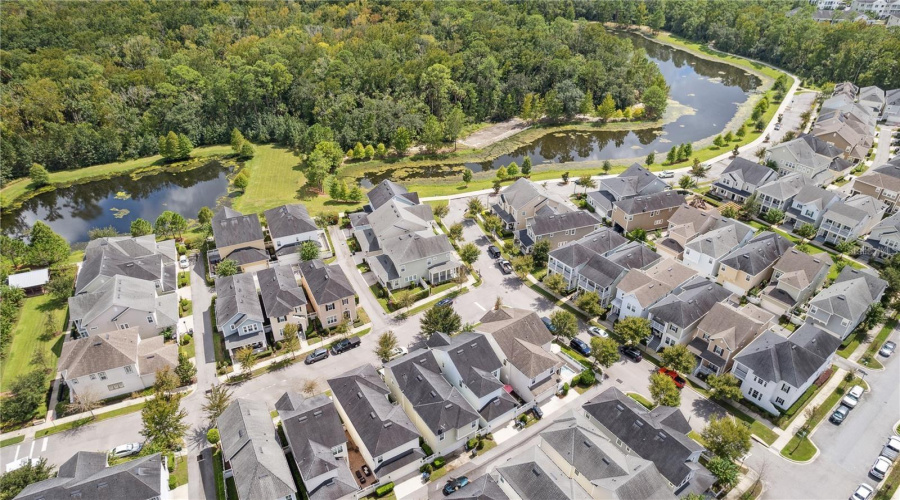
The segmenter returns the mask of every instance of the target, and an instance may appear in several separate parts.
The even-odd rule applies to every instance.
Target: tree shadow
[[[535,298],[532,304],[532,309],[536,311],[545,311],[552,310],[555,306],[554,302],[542,296]]]
[[[511,274],[505,277],[502,282],[503,286],[509,289],[516,291],[520,289],[524,286],[523,281],[516,276]]]
[[[727,414],[723,408],[711,400],[703,398],[698,398],[693,402],[691,413],[707,421],[713,416],[720,418]]]
[[[207,439],[207,432],[211,427],[200,424],[189,430],[186,440],[190,446],[201,449],[208,444]]]

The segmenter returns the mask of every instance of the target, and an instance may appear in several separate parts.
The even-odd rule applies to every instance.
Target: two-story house
[[[137,237],[118,236],[98,238],[90,241],[85,248],[83,261],[76,278],[75,295],[102,291],[116,276],[123,276],[152,282],[158,295],[162,295],[176,291],[176,263],[178,256],[174,240],[165,240],[157,242],[154,234]]]
[[[851,193],[852,195],[863,194],[877,199],[887,205],[887,210],[892,213],[897,211],[900,194],[900,156],[899,156],[855,179]]]
[[[623,319],[630,316],[647,317],[647,309],[665,296],[670,292],[697,274],[694,270],[671,259],[665,259],[659,261],[648,269],[630,269],[616,286],[616,298],[611,304],[612,313]]]
[[[719,271],[716,276],[716,281],[735,294],[744,295],[754,288],[769,280],[775,262],[794,245],[790,241],[778,234],[768,231],[764,231],[753,238],[743,246],[730,252],[721,261]]]
[[[886,100],[885,107],[882,113],[882,117],[888,126],[895,126],[900,125],[900,89],[894,89],[886,91]]]
[[[333,394],[334,405],[345,427],[366,463],[381,482],[385,484],[393,478],[401,478],[418,469],[425,455],[419,445],[420,436],[416,427],[400,405],[393,404],[389,399],[390,391],[375,369],[371,364],[365,364],[328,380],[328,384]]]
[[[713,182],[711,192],[724,200],[742,203],[754,193],[757,188],[777,178],[776,172],[770,168],[740,157],[735,157],[717,180]]]
[[[705,231],[715,213],[707,210],[702,210],[686,203],[678,208],[669,219],[667,231],[664,238],[657,243],[657,250],[662,256],[682,260],[684,248],[688,241],[692,239],[697,235]]]
[[[558,214],[538,215],[527,220],[525,231],[515,232],[515,238],[523,252],[530,253],[535,242],[543,240],[549,240],[551,249],[559,248],[571,242],[579,239],[603,227],[601,221],[592,213],[582,210],[571,211]]]
[[[874,124],[869,131],[869,126],[856,119],[852,114],[839,111],[834,111],[830,113],[821,113],[810,133],[817,138],[843,151],[844,157],[851,162],[863,161],[873,144]]]
[[[900,212],[895,214],[881,221],[874,227],[863,245],[864,251],[877,260],[887,260],[900,251]]]
[[[874,271],[867,269],[856,269],[850,266],[846,266],[831,285],[818,293],[810,300],[807,321],[835,335],[843,340],[859,325],[871,305],[880,301],[887,286],[887,282],[878,277]]]
[[[835,203],[840,202],[840,198],[837,193],[812,185],[806,185],[794,196],[789,207],[785,212],[785,224],[792,226],[794,230],[798,229],[805,224],[810,224],[818,229],[825,212]]]
[[[690,339],[699,322],[707,314],[714,304],[728,300],[733,300],[733,294],[722,286],[701,276],[695,276],[647,309],[650,322],[652,334],[647,345],[652,349],[657,350],[677,344],[686,344]]]
[[[301,271],[301,282],[309,302],[308,311],[313,312],[324,328],[333,328],[343,321],[354,323],[357,319],[356,294],[348,278],[338,264],[326,265],[320,260],[304,262],[300,267]]]
[[[787,314],[796,307],[805,303],[823,284],[829,271],[832,262],[829,256],[824,253],[810,255],[793,248],[783,254],[774,265],[772,277],[768,285],[760,295],[760,306],[774,314],[783,315]]]
[[[527,402],[540,403],[553,396],[561,386],[558,373],[564,361],[551,352],[550,345],[554,338],[535,311],[503,307],[488,311],[482,318],[477,330],[487,335],[498,357],[503,363],[500,374],[500,379],[503,383],[511,386],[521,399]]]
[[[249,272],[235,275],[217,278],[215,287],[216,291],[215,312],[217,330],[224,336],[225,346],[232,358],[236,350],[246,346],[252,347],[255,351],[260,352],[266,349],[268,345],[265,333],[265,324],[266,318],[262,309],[253,275]]]
[[[234,261],[243,273],[266,268],[270,259],[265,245],[263,232],[257,214],[244,215],[228,207],[224,207],[216,213],[211,222],[216,248],[209,251],[207,255],[210,273],[213,274],[218,263],[227,259]]]
[[[613,227],[622,232],[627,233],[633,230],[638,229],[649,231],[666,228],[670,217],[685,201],[684,196],[673,191],[663,191],[655,193],[628,198],[614,202],[611,216]]]
[[[884,90],[876,86],[867,86],[860,89],[857,102],[861,105],[869,109],[875,117],[880,116],[884,108],[886,101],[886,95]],[[900,12],[900,6],[898,6],[898,12]]]
[[[710,218],[710,222],[702,233],[696,235],[685,244],[682,259],[684,264],[706,277],[713,277],[718,274],[721,261],[731,252],[743,246],[752,239],[755,231],[752,227],[733,219],[716,216]]]
[[[756,192],[760,206],[760,212],[764,213],[771,209],[776,209],[785,212],[790,206],[795,195],[806,185],[814,185],[814,182],[804,174],[800,173],[791,173],[785,175],[758,188]]]
[[[156,282],[123,275],[115,275],[95,291],[82,293],[68,298],[70,327],[80,337],[99,335],[133,327],[137,329],[141,337],[146,339],[157,335],[164,330],[175,327],[178,320],[178,297],[175,293],[159,294]]]
[[[868,195],[858,194],[850,197],[843,201],[835,203],[824,212],[820,226],[817,232],[817,238],[828,243],[835,244],[850,240],[854,240],[869,233],[882,218],[886,210],[884,203]]]
[[[289,323],[296,325],[298,338],[305,338],[305,332],[309,325],[307,313],[307,299],[291,267],[287,265],[278,265],[256,272],[265,315],[275,343],[284,340],[284,328]]]
[[[303,204],[287,204],[264,211],[268,234],[271,238],[277,260],[281,263],[288,264],[301,262],[299,252],[302,244],[307,241],[313,242],[319,249],[319,258],[328,258],[333,254],[323,230],[318,227]]]
[[[342,498],[358,491],[357,484],[349,468],[347,438],[335,405],[328,396],[321,394],[308,398],[293,392],[285,392],[275,404],[286,440],[306,491],[306,496],[311,500],[328,500]]]
[[[124,329],[63,342],[57,369],[60,377],[69,387],[70,401],[74,401],[78,396],[90,394],[96,399],[105,399],[142,391],[155,383],[157,371],[167,367],[174,370],[178,363],[178,346],[174,343],[166,344],[163,337],[158,335],[142,339],[136,327]]]
[[[578,270],[594,256],[605,256],[610,252],[630,242],[620,234],[609,228],[604,227],[584,237],[561,248],[552,250],[548,259],[548,274],[560,274],[567,281],[570,291],[578,287]]]
[[[775,316],[751,304],[746,305],[739,308],[729,303],[716,303],[699,323],[687,347],[698,359],[694,374],[705,374],[720,375],[727,372],[731,368],[734,356],[773,323]]]
[[[574,210],[564,200],[551,193],[543,187],[524,178],[519,178],[516,182],[505,188],[500,194],[498,202],[491,206],[491,211],[503,221],[506,230],[517,232],[525,230],[527,225],[527,220],[538,215],[558,214]]]
[[[830,365],[836,350],[841,343],[841,339],[807,322],[786,338],[768,329],[741,351],[735,358],[731,371],[741,382],[741,389],[745,398],[774,415],[778,415],[792,406]]]
[[[670,188],[667,184],[650,171],[638,163],[634,163],[618,176],[600,180],[598,190],[587,194],[586,201],[588,205],[594,209],[597,214],[607,220],[611,218],[614,202],[637,196],[653,194]]]
[[[403,186],[387,179],[382,181],[366,193],[369,202],[364,208],[364,213],[371,213],[373,212],[389,201],[394,200],[410,206],[420,204],[418,193],[414,192],[410,192]]]
[[[831,182],[838,176],[842,175],[853,165],[843,158],[843,151],[809,134],[802,134],[796,138],[779,144],[766,149],[766,161],[775,163],[781,176],[790,173],[801,173],[810,178],[815,186],[822,186]]]
[[[455,451],[464,445],[466,441],[476,434],[479,428],[480,416],[458,388],[448,382],[441,373],[441,366],[433,351],[426,349],[419,349],[397,359],[392,360],[384,365],[384,380],[394,399],[398,401],[430,448],[435,452],[442,455]]]

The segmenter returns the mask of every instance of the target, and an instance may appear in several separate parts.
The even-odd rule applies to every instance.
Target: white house
[[[278,261],[284,263],[300,263],[299,249],[303,242],[312,241],[319,249],[319,258],[328,258],[332,253],[323,230],[318,227],[303,204],[287,204],[264,211],[267,228],[273,244]]]

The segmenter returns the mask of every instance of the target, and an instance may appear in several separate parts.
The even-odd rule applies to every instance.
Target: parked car
[[[40,462],[40,458],[31,458],[25,457],[9,463],[5,466],[6,473],[8,473],[24,467],[30,463],[33,466],[37,466]]]
[[[595,336],[604,338],[608,337],[608,333],[604,330],[598,327],[596,327],[592,326],[588,328],[588,332],[591,336]]]
[[[879,456],[876,460],[872,467],[870,471],[870,475],[880,480],[884,478],[888,470],[892,464],[890,460],[883,456]]]
[[[138,453],[142,450],[143,446],[141,443],[136,442],[118,446],[109,451],[109,455],[113,457],[118,458],[130,456],[134,455]]]
[[[685,385],[686,381],[675,371],[664,367],[660,367],[657,372],[667,376],[673,380],[675,384],[678,389],[682,389]]]
[[[855,385],[849,390],[842,400],[840,404],[847,406],[852,409],[858,404],[864,392],[863,386]]]
[[[874,489],[870,486],[864,483],[859,485],[850,498],[850,500],[869,500],[874,492]]]
[[[576,338],[572,338],[570,342],[570,346],[583,356],[590,356],[592,351],[588,344],[580,339]]]
[[[188,269],[189,265],[189,263],[188,259],[186,255],[181,255],[179,259],[179,264],[180,268],[184,269]]]
[[[776,123],[774,127],[774,130],[780,130],[781,128],[781,123]]]
[[[490,245],[487,250],[488,255],[492,258],[495,259],[500,257],[501,256],[501,252],[498,247],[494,245]]]
[[[633,346],[623,346],[619,349],[623,355],[635,362],[639,362],[642,361],[642,352],[637,348]]]
[[[352,337],[343,339],[334,344],[330,352],[334,355],[338,355],[342,353],[360,346],[362,340],[358,337]]]
[[[842,404],[842,405],[833,412],[830,418],[831,422],[839,426],[845,419],[848,414],[849,414],[850,408]]]
[[[498,262],[498,265],[503,273],[504,274],[510,274],[514,271],[509,261],[508,261],[504,259]]]
[[[673,178],[674,176],[674,172],[670,170],[664,170],[657,176],[660,178]]]
[[[450,298],[444,298],[436,303],[436,306],[447,306],[452,305],[454,299]]]
[[[320,348],[314,351],[309,355],[308,355],[304,361],[305,364],[310,365],[316,362],[320,361],[329,357],[328,349]]]
[[[389,360],[402,356],[406,355],[408,352],[407,348],[401,347],[395,347],[391,352],[388,359]]]
[[[541,407],[534,405],[536,406],[533,406],[531,411],[534,416],[535,419],[540,420],[544,417],[543,412],[540,408]]]
[[[541,319],[547,328],[551,333],[555,333],[556,329],[555,325],[554,327],[551,320],[547,317],[542,317]]]
[[[443,489],[444,495],[449,495],[468,485],[469,481],[467,476],[460,476],[460,477],[452,479],[448,481]]]
[[[892,355],[896,348],[896,344],[892,341],[886,341],[883,345],[879,352],[880,356],[888,357]]]
[[[900,457],[900,437],[894,436],[890,436],[887,442],[884,446],[881,452],[881,456],[884,456],[892,461],[896,460],[899,455]]]

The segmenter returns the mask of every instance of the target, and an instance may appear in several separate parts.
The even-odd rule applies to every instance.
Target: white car
[[[389,359],[393,359],[402,356],[407,355],[408,351],[406,348],[402,347],[397,347],[392,350],[390,354]]]
[[[854,408],[859,402],[861,398],[864,393],[864,387],[857,385],[852,387],[844,397],[842,400],[842,404],[847,406],[850,408]]]
[[[6,465],[5,472],[8,473],[14,471],[23,467],[29,464],[29,461],[32,466],[37,466],[40,462],[40,458],[31,458],[25,457],[12,462],[11,462]]]
[[[608,337],[608,333],[602,329],[594,326],[592,326],[588,328],[588,333],[592,336],[600,337],[602,338],[606,338]]]
[[[664,170],[657,176],[660,178],[673,178],[674,176],[674,172],[669,170]]]
[[[186,255],[181,255],[179,259],[179,264],[182,269],[186,269],[189,267],[189,263],[188,259]]]
[[[887,472],[891,465],[891,461],[885,457],[879,456],[876,460],[872,467],[870,471],[870,475],[880,480],[886,476]]]
[[[852,495],[849,500],[869,500],[874,492],[874,489],[870,486],[862,482],[857,488]]]
[[[118,446],[114,448],[110,451],[110,456],[119,458],[134,455],[140,452],[143,446],[141,443],[136,442]]]

